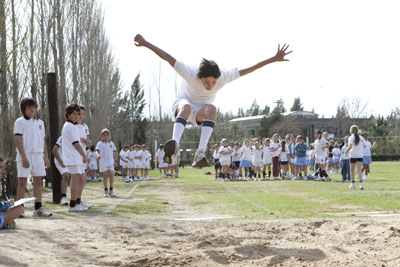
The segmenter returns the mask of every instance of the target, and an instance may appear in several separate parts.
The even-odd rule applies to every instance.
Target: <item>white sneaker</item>
[[[362,190],[364,189],[363,184],[361,181],[359,184],[359,189]]]
[[[351,182],[350,187],[349,185],[349,189],[355,189],[355,183]]]
[[[62,198],[60,202],[61,205],[68,205],[68,202],[67,197],[62,197]]]
[[[279,180],[279,177],[273,177],[273,180]]]
[[[108,194],[112,197],[116,197],[115,193],[114,193],[113,189],[109,191],[111,192]]]
[[[82,200],[81,199],[81,204],[80,205],[85,208],[88,209],[92,208],[91,207],[91,205],[87,203]]]
[[[314,180],[318,181],[324,181],[324,178],[320,177],[319,176],[318,178]]]
[[[368,180],[368,175],[364,175],[363,178],[363,180]]]
[[[258,178],[258,181],[261,181],[261,178]]]
[[[69,206],[68,208],[68,212],[80,212],[84,211],[81,206],[76,204],[74,207]]]
[[[107,197],[108,197],[108,189],[105,189],[104,192],[104,196]]]
[[[82,206],[82,201],[80,204],[76,204],[75,207],[78,206],[81,210],[82,211],[86,211],[89,209],[83,205]]]
[[[44,209],[42,206],[41,208],[38,208],[40,209],[34,211],[33,213],[33,217],[48,217],[52,216],[52,213],[45,210]]]
[[[205,152],[196,152],[195,157],[194,155],[194,160],[191,167],[200,169],[204,167],[208,167],[209,165],[208,159],[206,157],[204,153]]]
[[[308,180],[307,176],[303,176],[302,179],[303,180]]]

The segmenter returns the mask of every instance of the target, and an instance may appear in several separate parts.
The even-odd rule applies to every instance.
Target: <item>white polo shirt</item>
[[[264,144],[262,151],[263,155],[263,159],[268,159],[272,158],[271,151],[271,150],[270,146],[265,146]]]
[[[156,151],[156,156],[158,160],[158,162],[162,162],[164,161],[163,158],[165,154],[164,148],[163,150],[159,149]]]
[[[135,157],[135,150],[128,150],[127,153],[127,159],[129,162],[133,162]]]
[[[96,150],[99,151],[100,155],[100,160],[99,162],[101,167],[109,167],[114,166],[114,160],[113,153],[118,150],[117,149],[112,141],[107,142],[99,141],[96,146]]]
[[[230,82],[240,77],[239,71],[237,68],[230,70],[221,70],[221,76],[217,80],[216,85],[210,90],[205,89],[201,81],[197,76],[198,72],[198,67],[190,66],[186,65],[182,62],[176,61],[174,68],[176,71],[183,79],[181,87],[177,97],[177,99],[186,99],[190,102],[196,105],[201,104],[210,104],[214,102],[216,94],[225,84]]]
[[[43,121],[39,119],[30,119],[26,117],[20,117],[15,121],[14,126],[14,135],[18,135],[22,136],[22,140],[24,151],[27,156],[31,153],[39,154],[40,153],[44,153],[44,147],[45,129]],[[16,161],[22,161],[22,158],[17,148],[17,154]]]
[[[280,157],[280,161],[283,162],[287,162],[288,160],[289,152],[287,148],[285,146],[285,151],[282,151],[282,148],[279,148],[278,151],[279,154],[278,154]]]
[[[252,150],[252,162],[255,163],[262,162],[262,150],[263,149],[259,148],[258,149],[254,147]]]
[[[58,147],[58,154],[61,158],[62,160],[62,136],[60,136],[57,140],[55,145]],[[60,164],[59,163],[56,157],[54,157],[55,164],[56,163]]]
[[[232,151],[231,155],[232,157],[232,161],[235,162],[240,161],[241,156],[240,149],[241,148],[237,149],[234,148]]]
[[[125,160],[122,162],[127,163],[128,161],[127,155],[128,157],[128,151],[121,150],[119,154],[121,160]]]
[[[274,149],[275,149],[280,147],[280,143],[278,142],[274,142],[273,140],[270,144],[271,154],[272,157],[275,157],[279,156],[279,149],[278,149],[274,151],[271,150]]]
[[[143,163],[147,161],[148,161],[149,158],[151,158],[151,153],[149,151],[145,150],[143,152],[143,149],[141,153],[142,157],[141,162],[143,162]]]
[[[69,121],[67,121],[66,123],[65,121],[62,131],[61,138],[62,148],[63,146],[62,153],[62,159],[64,163],[64,165],[69,166],[81,164],[83,164],[83,159],[81,155],[78,151],[74,146],[75,142],[80,144],[80,139],[79,135],[78,128],[75,124]]]
[[[89,129],[87,125],[85,124],[78,124],[75,126],[77,126],[79,133],[79,137],[84,139],[86,140],[88,138],[89,134]],[[81,142],[81,146],[84,152],[86,151],[86,144]]]

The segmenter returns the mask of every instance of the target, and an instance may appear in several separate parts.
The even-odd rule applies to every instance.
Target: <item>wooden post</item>
[[[49,119],[50,141],[50,152],[55,145],[60,134],[59,127],[58,105],[57,88],[57,77],[56,73],[47,73],[47,93],[48,99]],[[53,203],[60,203],[61,197],[61,184],[62,178],[59,172],[56,168],[54,162],[54,155],[49,155],[51,163],[50,170],[50,175],[52,183],[53,199]]]

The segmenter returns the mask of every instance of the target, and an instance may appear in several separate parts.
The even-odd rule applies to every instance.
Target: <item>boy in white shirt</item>
[[[104,195],[107,198],[109,194],[112,198],[116,196],[113,190],[114,174],[114,169],[116,166],[118,157],[117,153],[117,149],[114,144],[111,140],[111,132],[107,129],[103,129],[101,132],[101,141],[98,142],[96,146],[96,150],[100,165],[100,171],[103,175]],[[108,177],[110,181],[109,184],[109,190],[107,189]]]
[[[347,151],[348,147],[348,142],[349,136],[345,136],[344,139],[344,144],[341,150],[341,166],[342,182],[349,181],[350,181],[350,160],[349,155],[345,153]]]
[[[131,144],[127,153],[127,157],[128,161],[127,167],[129,171],[129,182],[133,181],[134,177],[134,165],[135,151],[134,144]]]
[[[158,166],[160,173],[160,178],[164,177],[168,177],[166,175],[166,169],[168,166],[168,164],[164,162],[163,158],[164,158],[165,153],[164,149],[164,145],[160,143],[159,148],[156,152],[156,157],[158,162]],[[162,175],[162,170],[164,170],[164,175]]]
[[[222,173],[223,177],[222,177],[226,182],[230,178],[228,173],[231,162],[231,156],[232,150],[227,139],[225,138],[224,137],[221,141],[221,147],[219,148],[220,160],[222,168]]]
[[[265,180],[266,174],[266,169],[268,165],[268,178],[266,179],[270,179],[271,177],[271,172],[272,158],[272,154],[270,144],[270,140],[269,138],[265,138],[263,147],[262,148],[263,169],[263,177]]]
[[[49,167],[50,163],[48,158],[47,149],[45,141],[45,129],[43,121],[35,118],[37,104],[35,100],[31,98],[24,98],[20,104],[21,111],[23,115],[15,121],[14,130],[17,154],[16,158],[18,183],[17,194],[17,200],[24,198],[26,185],[28,176],[32,175],[33,177],[34,195],[36,199],[35,202],[35,210],[33,214],[34,217],[47,217],[52,216],[52,213],[44,210],[42,206],[42,177],[46,175],[45,169]]]
[[[138,170],[141,169],[141,165],[140,165],[142,157],[142,152],[139,145],[137,144],[136,143],[135,148],[134,165],[134,177],[136,180],[140,180],[139,174]]]
[[[144,144],[142,145],[141,158],[141,163],[140,161],[141,169],[141,174],[142,178],[148,179],[148,170],[150,166],[149,165],[149,160],[151,159],[151,155],[149,151],[147,150],[146,149],[146,145]]]
[[[123,181],[125,181],[127,180],[126,175],[127,175],[128,161],[128,152],[129,148],[126,144],[122,149],[119,154],[120,158],[120,163],[122,178]]]
[[[173,112],[176,118],[173,130],[173,137],[165,145],[165,152],[164,161],[170,165],[174,156],[175,157],[178,150],[178,146],[188,120],[195,125],[201,125],[201,135],[198,149],[195,155],[192,167],[197,168],[207,167],[209,164],[204,152],[215,125],[216,113],[216,108],[213,104],[217,92],[226,84],[240,77],[250,73],[270,63],[281,61],[289,61],[284,57],[293,51],[286,52],[289,46],[285,44],[281,49],[279,45],[276,55],[253,66],[242,70],[235,69],[228,71],[221,71],[215,62],[204,59],[198,68],[190,67],[177,60],[167,53],[144,39],[141,35],[137,34],[134,40],[136,46],[142,46],[149,49],[171,65],[184,80],[179,94],[173,105]]]
[[[52,150],[52,152],[54,156],[54,162],[56,167],[60,173],[62,177],[61,188],[61,199],[60,204],[63,205],[68,205],[67,194],[67,189],[68,183],[70,180],[70,174],[68,169],[64,164],[62,158],[62,137],[60,136],[57,140],[57,141]]]
[[[97,153],[96,155],[94,144],[90,145],[90,149],[87,158],[88,156],[89,173],[89,177],[90,177],[92,182],[96,182],[98,181],[96,178],[96,172],[98,168],[97,159]]]
[[[70,186],[71,195],[70,204],[68,210],[70,212],[78,212],[87,210],[87,207],[78,204],[77,201],[80,191],[80,183],[82,179],[82,175],[84,172],[84,165],[87,161],[86,153],[82,148],[80,141],[81,139],[79,133],[78,127],[76,126],[78,121],[80,117],[80,107],[76,104],[71,104],[66,107],[65,115],[67,120],[64,124],[62,131],[62,160],[71,175],[71,179]]]

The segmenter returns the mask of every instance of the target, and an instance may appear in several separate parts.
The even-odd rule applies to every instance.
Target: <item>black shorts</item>
[[[350,162],[353,163],[359,162],[363,162],[363,158],[350,158]]]
[[[216,170],[221,168],[221,164],[219,163],[219,159],[214,159],[214,167]]]
[[[283,165],[287,165],[288,163],[288,161],[281,161],[280,164]]]
[[[240,161],[234,161],[233,163],[238,169],[240,166]]]

